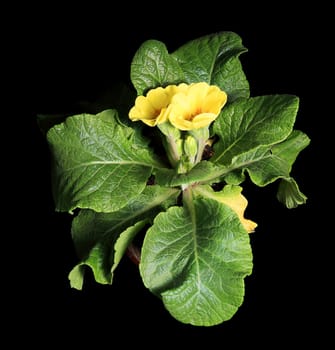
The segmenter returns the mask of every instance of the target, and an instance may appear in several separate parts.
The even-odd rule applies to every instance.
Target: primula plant
[[[85,273],[89,268],[98,284],[111,284],[122,259],[129,257],[137,264],[144,286],[160,299],[167,311],[178,321],[197,326],[213,326],[231,319],[243,302],[245,277],[252,273],[253,260],[249,234],[257,230],[257,223],[244,216],[248,202],[241,186],[245,179],[259,188],[278,181],[277,199],[288,208],[294,208],[306,202],[306,198],[290,174],[292,166],[298,155],[311,141],[306,134],[294,128],[300,98],[289,94],[279,94],[251,97],[248,82],[238,56],[247,51],[238,35],[232,32],[220,32],[191,40],[170,54],[163,42],[148,39],[139,47],[132,60],[130,70],[131,86],[127,95],[119,105],[113,105],[94,114],[86,113],[67,116],[49,127],[46,135],[52,157],[53,194],[56,212],[67,212],[73,216],[71,234],[79,260],[69,273],[69,284],[80,291],[84,286]]]

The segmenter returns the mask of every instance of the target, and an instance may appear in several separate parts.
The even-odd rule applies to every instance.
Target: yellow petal
[[[138,96],[135,101],[135,105],[130,109],[129,113],[129,117],[132,121],[136,121],[140,120],[146,124],[150,126],[154,126],[158,124],[163,123],[167,120],[166,110],[171,100],[172,96],[176,93],[177,89],[177,85],[171,85],[165,88],[160,87],[150,90],[146,96]]]
[[[167,116],[172,125],[181,130],[189,130],[201,128],[207,126],[216,119],[227,100],[227,96],[225,92],[221,90],[216,86],[208,84],[204,82],[190,84],[188,88],[184,87],[177,92],[172,98],[168,111]]]
[[[194,129],[196,129],[204,127],[208,125],[213,121],[216,119],[217,115],[213,113],[202,113],[200,114],[199,114],[193,118],[192,123],[194,127]]]
[[[205,101],[204,100],[203,108],[204,110],[209,111],[215,114],[219,114],[222,108],[226,103],[227,101],[227,95],[224,91],[220,90],[219,89],[219,88],[215,86],[211,86],[211,87],[208,92],[208,94]]]
[[[171,98],[165,91],[161,86],[157,88],[149,91],[147,95],[146,99],[148,103],[151,107],[153,111],[157,110],[156,111],[166,107],[169,103]]]

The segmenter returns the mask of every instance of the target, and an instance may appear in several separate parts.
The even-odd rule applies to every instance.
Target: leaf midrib
[[[144,162],[136,161],[126,161],[122,160],[124,161],[95,161],[85,162],[69,168],[63,170],[63,172],[66,172],[71,171],[85,167],[102,164],[100,165],[138,165],[152,168],[154,165],[150,163],[150,164]]]

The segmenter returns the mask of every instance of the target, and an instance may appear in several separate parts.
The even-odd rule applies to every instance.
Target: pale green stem
[[[206,127],[199,129],[191,130],[190,133],[197,141],[197,144],[198,148],[196,157],[195,161],[194,165],[195,164],[199,163],[202,159],[203,154],[206,144],[207,141],[209,137],[209,131],[208,127]]]
[[[175,169],[179,163],[180,157],[178,150],[178,147],[175,140],[172,136],[166,136],[166,139],[165,146],[169,160],[171,164]]]
[[[202,157],[206,143],[207,140],[201,139],[199,139],[198,142],[198,150],[197,154],[194,165],[195,164],[199,163],[202,159]]]

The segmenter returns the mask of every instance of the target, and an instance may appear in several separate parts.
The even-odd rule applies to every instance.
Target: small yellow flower
[[[173,95],[175,95],[178,88],[176,85],[170,85],[165,88],[160,87],[150,90],[146,96],[138,96],[135,101],[135,106],[131,108],[129,114],[129,118],[133,121],[138,121],[140,120],[146,124],[152,127],[167,121],[167,117],[166,110],[170,103]]]
[[[222,108],[227,103],[227,94],[218,87],[214,85],[210,85],[204,82],[200,82],[198,83],[193,83],[189,85],[183,84],[178,85],[178,89],[172,98],[171,103],[166,111],[167,117],[173,126],[181,130],[189,130],[202,128],[207,126],[217,118]]]

